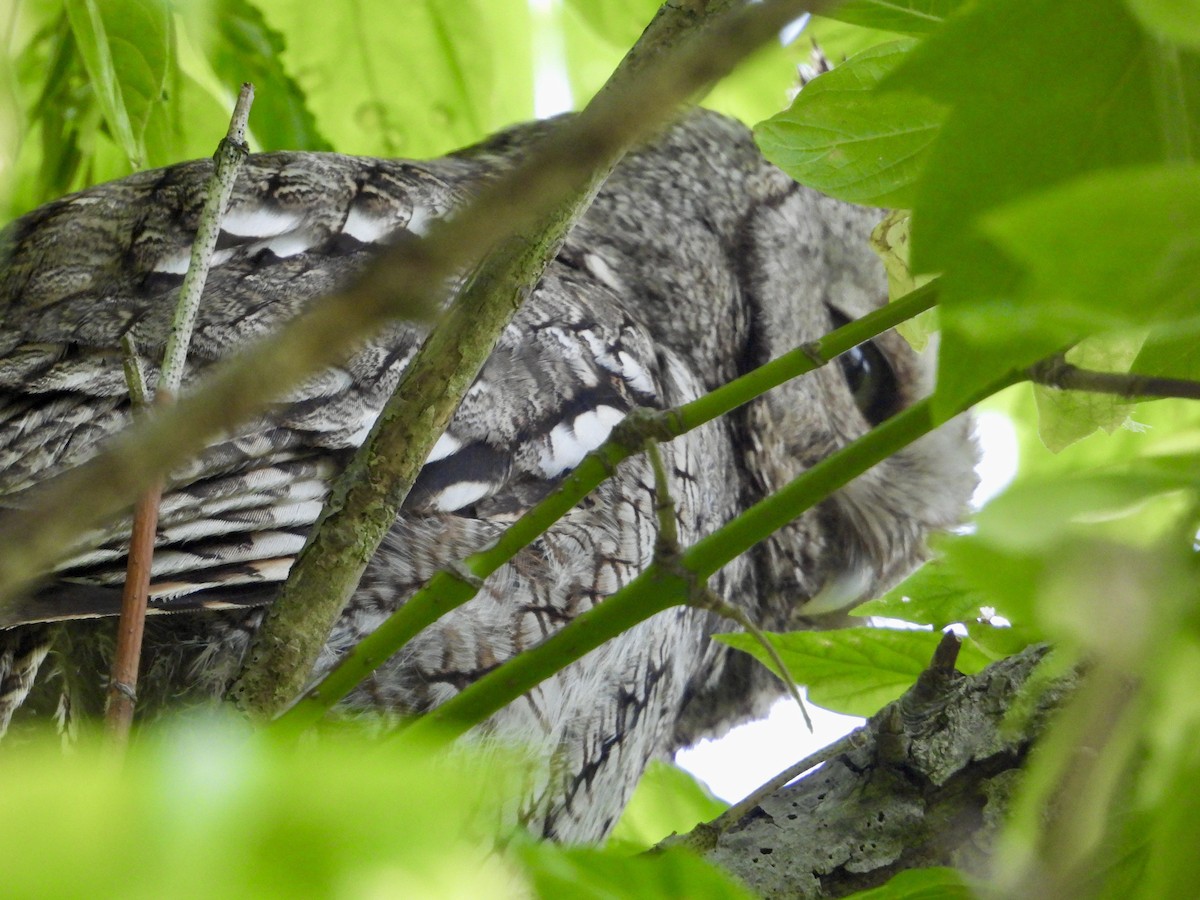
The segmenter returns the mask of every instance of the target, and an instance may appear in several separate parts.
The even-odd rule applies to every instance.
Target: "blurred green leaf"
[[[847,900],[972,900],[976,895],[969,887],[962,874],[955,869],[943,868],[926,868],[903,871],[878,888],[847,895]]]
[[[606,845],[610,849],[631,853],[648,849],[673,833],[685,834],[698,824],[712,820],[721,814],[728,806],[692,775],[676,766],[661,760],[652,760],[640,780],[628,805],[616,825]]]
[[[1152,44],[1120,0],[1075,4],[1046,0],[981,0],[950,19],[913,50],[885,84],[922,93],[951,108],[932,147],[914,200],[912,254],[914,271],[943,271],[940,310],[944,340],[936,405],[945,412],[997,376],[1061,349],[1112,320],[1110,306],[1131,308],[1136,301],[1118,295],[1128,280],[1103,286],[1082,308],[1067,294],[1028,290],[1019,264],[978,227],[985,214],[1069,180],[1104,168],[1143,165],[1176,158],[1180,115],[1184,134],[1194,142],[1198,130],[1194,114],[1200,95],[1164,92]],[[1095,233],[1087,217],[1071,222],[1071,230],[1084,235]]]
[[[659,0],[585,0],[565,0],[566,4],[581,18],[596,35],[622,51],[631,46],[654,17],[661,5]]]
[[[1200,13],[1194,0],[1125,0],[1131,10],[1148,29],[1170,41],[1200,50]]]
[[[573,900],[616,900],[628,897],[668,900],[680,898],[712,898],[716,900],[751,900],[755,896],[728,874],[686,851],[674,849],[652,856],[627,856],[617,851],[578,847],[566,848],[544,843],[523,843],[515,848],[517,856],[525,863],[536,897],[552,900],[569,897]]]
[[[232,96],[242,82],[252,82],[256,89],[252,121],[252,131],[264,150],[329,150],[334,149],[320,132],[301,89],[283,67],[282,60],[286,52],[286,42],[281,34],[268,25],[259,9],[247,0],[218,0],[201,20],[214,26],[207,55]]]
[[[817,705],[846,715],[870,716],[905,692],[928,666],[942,636],[939,632],[920,630],[896,630],[877,628],[847,628],[826,632],[794,632],[767,635],[795,682],[806,686],[809,699]],[[750,654],[776,672],[773,660],[753,637],[745,634],[720,634],[716,639]],[[978,672],[990,661],[965,644],[957,668],[966,673]]]
[[[894,32],[917,35],[929,33],[937,29],[945,19],[965,4],[966,0],[850,0],[824,12],[826,16],[860,26]]]
[[[532,112],[532,76],[528,4],[522,0],[418,0],[399,4],[385,0],[361,0],[351,5],[316,6],[301,0],[258,0],[268,27],[286,36],[283,65],[303,91],[320,131],[340,152],[419,158],[438,155],[478,140],[506,124],[528,118]]]
[[[66,0],[65,6],[77,47],[87,71],[105,120],[114,138],[127,156],[133,170],[145,165],[147,153],[144,137],[149,117],[163,104],[163,91],[172,57],[173,38],[169,6],[161,0]]]
[[[1048,449],[1056,453],[1099,429],[1111,434],[1125,424],[1135,405],[1132,401],[1111,394],[1080,391],[1065,391],[1041,385],[1033,385],[1039,413],[1039,433]],[[1113,333],[1087,338],[1066,352],[1066,361],[1085,370],[1122,373],[1128,371],[1142,344],[1144,332],[1137,330]]]
[[[1053,298],[1058,317],[1091,328],[1124,328],[1156,322],[1198,320],[1194,297],[1200,285],[1200,166],[1157,165],[1095,172],[988,212],[980,221],[980,230],[1021,264],[1028,274],[1025,302],[1032,304],[1043,298]]]
[[[463,753],[439,756],[427,748],[404,754],[370,741],[328,739],[296,751],[251,740],[245,735],[205,725],[144,735],[122,768],[104,748],[89,746],[64,757],[53,740],[7,751],[0,782],[5,807],[0,854],[6,893],[12,896],[164,897],[195,893],[220,897],[365,896],[461,897],[494,895],[498,885],[519,886],[519,878],[495,856],[481,824],[496,820],[499,798],[492,784],[500,776],[500,762],[492,760],[485,765]]]
[[[919,95],[876,91],[877,86],[914,45],[914,41],[897,41],[868,49],[806,84],[789,109],[755,126],[755,136],[766,157],[802,183],[845,201],[877,206],[911,207],[911,192],[942,118],[941,106]]]

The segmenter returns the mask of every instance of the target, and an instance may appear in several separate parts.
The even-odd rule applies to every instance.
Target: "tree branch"
[[[1035,383],[1058,389],[1110,394],[1131,400],[1139,400],[1165,398],[1200,399],[1200,382],[1188,380],[1142,375],[1131,373],[1112,373],[1081,369],[1066,361],[1062,355],[1056,355],[1040,362],[1029,368],[1029,378]]]
[[[1031,746],[1074,684],[1072,678],[1059,681],[1037,697],[1034,710],[1019,729],[1010,728],[1005,715],[1047,649],[1035,645],[970,677],[936,666],[926,671],[907,694],[872,717],[851,742],[813,774],[753,805],[737,824],[722,833],[710,829],[706,857],[739,877],[759,895],[804,898],[837,897],[878,886],[903,869],[946,864],[977,873],[987,864],[986,851],[1001,821],[1019,770]]]

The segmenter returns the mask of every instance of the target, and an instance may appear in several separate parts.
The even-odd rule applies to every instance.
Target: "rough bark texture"
[[[1032,647],[969,678],[951,670],[930,668],[910,692],[869,720],[862,745],[767,799],[718,839],[706,857],[735,874],[763,897],[825,898],[842,896],[877,886],[904,869],[944,865],[980,872],[1027,753],[1070,685],[1059,683],[1040,697],[1023,727],[1005,729],[1003,718],[1046,648]]]

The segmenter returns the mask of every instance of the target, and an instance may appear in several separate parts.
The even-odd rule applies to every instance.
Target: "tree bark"
[[[950,668],[930,667],[909,692],[868,721],[858,747],[827,762],[824,766],[759,803],[739,822],[718,836],[706,857],[734,874],[763,897],[837,898],[880,885],[902,870],[933,866],[953,866],[967,872],[982,872],[1026,755],[1073,684],[1059,681],[1036,697],[1023,721],[1006,724],[1006,715],[1047,648],[1036,645],[969,678]]]

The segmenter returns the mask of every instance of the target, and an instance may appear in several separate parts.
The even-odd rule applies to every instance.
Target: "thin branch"
[[[476,595],[482,582],[549,529],[560,518],[613,473],[620,462],[641,451],[649,439],[669,440],[726,414],[791,379],[817,369],[857,345],[935,305],[937,294],[936,280],[888,305],[844,326],[818,340],[790,352],[681,407],[662,411],[642,409],[632,411],[614,430],[607,441],[591,454],[549,495],[505,530],[493,545],[466,558],[459,566],[440,571],[402,606],[338,662],[336,666],[276,719],[279,730],[301,730],[314,724],[353,689],[423,629]]]
[[[315,372],[344,359],[364,338],[395,317],[428,321],[443,302],[448,283],[505,240],[523,233],[586,180],[598,161],[648,135],[667,121],[673,107],[719,77],[799,14],[829,5],[821,0],[768,0],[746,5],[722,20],[718,28],[706,28],[676,53],[665,53],[646,63],[637,82],[604,93],[604,100],[560,129],[522,165],[490,184],[452,220],[435,223],[425,240],[401,242],[375,258],[352,285],[311,305],[310,312],[217,368],[202,389],[182,399],[171,411],[129,430],[89,462],[44,483],[36,506],[6,518],[0,533],[0,627],[20,621],[14,593],[37,578],[78,544],[80,537],[99,522],[121,510],[151,482],[223,433],[264,410],[270,402]]]
[[[719,837],[747,816],[765,799],[774,795],[788,784],[821,764],[865,745],[870,726],[866,725],[857,728],[830,744],[803,758],[761,785],[710,822],[699,824],[688,833],[681,835],[676,834],[664,839],[653,850],[662,850],[682,845],[699,853],[714,848]]]
[[[1130,373],[1112,373],[1081,369],[1066,361],[1062,355],[1056,355],[1040,362],[1029,368],[1029,378],[1035,383],[1058,389],[1109,394],[1131,400],[1170,398],[1199,400],[1200,396],[1200,382],[1190,380],[1141,375]]]
[[[479,679],[451,699],[401,730],[401,735],[433,740],[434,735],[447,739],[461,735],[560,670],[608,640],[656,614],[686,601],[694,583],[709,577],[733,559],[871,467],[935,428],[929,398],[918,402],[817,464],[793,481],[686,550],[681,556],[686,578],[653,563],[624,588],[583,613],[530,650],[516,656]],[[1023,379],[1015,374],[987,387],[961,406],[962,410]]]
[[[722,600],[710,590],[706,590],[701,598],[689,604],[698,608],[711,611],[738,624],[760,645],[778,669],[776,674],[799,709],[811,734],[815,729],[804,699],[781,656],[766,634],[744,611]]]
[[[188,349],[220,229],[220,224],[246,153],[245,135],[250,107],[253,101],[253,86],[243,83],[227,133],[216,153],[214,170],[206,189],[206,199],[192,245],[189,266],[183,281],[152,402],[160,410],[170,405],[181,384]],[[148,486],[135,505],[114,659],[109,684],[105,715],[106,732],[113,743],[122,747],[127,742],[134,712],[159,506],[165,483],[161,475]],[[144,412],[148,400],[141,360],[131,335],[122,339],[125,371],[135,415]]]

